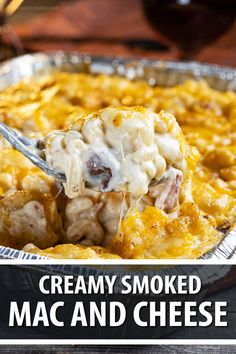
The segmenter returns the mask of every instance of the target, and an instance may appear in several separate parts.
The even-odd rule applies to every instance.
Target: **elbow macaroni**
[[[46,139],[45,157],[49,165],[65,174],[67,181],[64,185],[66,195],[71,199],[83,194],[86,182],[94,188],[106,192],[127,192],[136,198],[148,193],[149,184],[153,180],[160,181],[170,166],[180,169],[181,178],[186,169],[186,160],[190,154],[190,149],[185,141],[178,125],[173,116],[162,111],[158,115],[149,110],[141,107],[118,107],[109,107],[84,117],[70,127],[67,132],[53,132]]]
[[[143,106],[155,112],[167,111],[175,116],[188,143],[197,148],[192,148],[185,160],[187,173],[178,158],[176,142],[164,128],[172,119],[169,114],[163,113],[155,143],[166,164],[172,156],[178,165],[172,167],[182,170],[184,176],[176,209],[168,210],[168,197],[161,193],[162,199],[158,197],[163,186],[156,183],[150,183],[147,194],[138,200],[132,198],[129,193],[101,193],[85,189],[82,194],[70,199],[64,195],[60,185],[37,169],[23,156],[9,146],[4,139],[0,138],[0,241],[2,245],[18,248],[24,248],[28,252],[59,258],[197,258],[217,244],[226,232],[234,225],[236,217],[236,94],[232,92],[219,92],[210,88],[204,81],[187,81],[183,84],[169,88],[151,87],[143,81],[132,82],[124,78],[113,76],[56,72],[36,79],[28,79],[0,92],[0,120],[34,138],[44,137],[54,130],[68,129],[72,124],[79,131],[77,120],[110,105],[114,107],[129,106]],[[110,124],[108,116],[103,119],[107,125],[106,140],[110,144],[118,144],[119,139],[113,140],[116,129],[124,118],[114,115],[114,127]],[[83,133],[90,144],[103,138],[98,119],[91,132],[88,121]],[[175,196],[176,188],[180,176],[170,169],[165,169],[169,178],[175,182],[164,188],[166,194]],[[142,161],[146,153],[140,146],[139,155],[134,158],[138,165]],[[134,149],[136,142],[131,145],[124,140],[123,150]],[[148,164],[144,167],[153,177],[152,166]],[[33,226],[27,221],[34,220]]]

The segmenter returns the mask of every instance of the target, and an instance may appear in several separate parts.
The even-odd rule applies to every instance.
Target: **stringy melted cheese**
[[[143,81],[132,82],[124,78],[104,75],[75,74],[62,72],[56,72],[48,75],[26,80],[0,92],[0,120],[34,138],[44,137],[54,130],[68,129],[71,124],[84,116],[108,106],[143,106],[157,113],[164,110],[174,114],[188,142],[199,150],[200,156],[193,149],[186,159],[188,173],[185,177],[181,190],[178,208],[169,214],[155,207],[155,200],[150,193],[144,196],[137,205],[128,197],[121,194],[92,192],[85,189],[84,194],[71,200],[65,197],[54,180],[35,167],[20,154],[9,146],[4,139],[0,138],[0,241],[2,245],[21,248],[27,245],[25,250],[37,254],[60,258],[104,258],[108,257],[141,258],[196,258],[211,249],[235,223],[236,215],[236,94],[232,92],[223,93],[212,89],[203,81],[187,81],[183,84],[169,88],[151,87]],[[15,233],[12,227],[12,214],[28,205],[37,205],[44,225],[46,219],[46,233],[44,226],[40,229],[43,235],[38,238],[28,228],[26,233],[21,232]],[[169,137],[161,134],[158,141],[162,141],[162,155],[175,152],[175,142],[172,141],[173,151],[165,146],[171,147]],[[122,120],[117,116],[113,123],[118,126]],[[95,128],[92,139],[97,139],[97,132]],[[114,236],[118,223],[120,227]]]
[[[67,181],[64,185],[66,195],[70,198],[79,197],[85,190],[85,181],[95,189],[107,192],[112,191],[129,193],[134,197],[138,198],[147,193],[150,183],[154,178],[158,182],[163,176],[169,166],[173,166],[185,173],[186,168],[187,145],[176,121],[173,116],[163,111],[157,114],[148,109],[137,107],[128,108],[124,107],[109,107],[85,117],[72,125],[67,132],[52,132],[46,140],[45,156],[49,165],[65,174]],[[104,173],[100,174],[103,167]],[[94,167],[95,173],[93,173],[92,167]]]

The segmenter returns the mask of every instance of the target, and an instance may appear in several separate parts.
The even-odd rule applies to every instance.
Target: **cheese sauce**
[[[133,82],[121,77],[60,72],[52,72],[51,74],[23,81],[0,92],[0,120],[32,138],[45,137],[54,130],[64,130],[58,137],[58,150],[65,152],[64,144],[79,140],[88,147],[103,146],[106,156],[111,156],[113,165],[122,164],[122,158],[126,159],[140,141],[139,158],[130,161],[122,173],[130,178],[129,189],[136,193],[140,186],[140,192],[132,198],[120,182],[120,193],[109,192],[103,193],[85,188],[82,195],[73,195],[73,199],[67,198],[60,185],[35,167],[23,156],[8,145],[4,140],[0,138],[0,243],[4,245],[51,257],[66,258],[197,258],[217,244],[228,230],[233,227],[236,219],[236,94],[232,92],[219,92],[210,88],[205,81],[187,81],[183,84],[168,88],[151,87],[144,81]],[[118,114],[118,107],[142,106],[153,111],[152,117],[157,116],[164,109],[156,127],[168,126],[167,131],[155,131],[153,144],[153,128],[148,125],[156,119],[147,120],[148,124],[143,123],[145,114],[136,112],[136,125],[142,123],[145,134],[139,140],[132,137],[133,126],[129,126],[131,120],[123,110]],[[82,126],[78,126],[80,119],[109,106],[113,106],[104,118],[105,134],[101,126],[102,118],[94,118]],[[192,146],[183,160],[177,158],[184,153],[171,113],[175,116],[188,143]],[[158,149],[158,153],[168,166],[159,171],[152,154],[153,148]],[[125,130],[129,130],[128,139],[121,142],[116,132],[123,129],[125,123]],[[141,156],[149,153],[151,145],[151,157],[147,165],[140,167]],[[30,219],[34,219],[34,226],[38,225],[38,233],[29,227]],[[158,183],[149,180],[156,173],[161,176]],[[73,129],[67,140],[65,135],[72,123]],[[171,205],[170,200],[175,199],[178,191],[176,206]],[[141,186],[144,193],[148,184],[148,192],[141,197]],[[130,169],[131,163],[136,164],[137,170]],[[144,179],[137,178],[137,172],[144,175]],[[77,134],[75,139],[70,135]],[[121,183],[122,178],[116,175]],[[116,186],[117,180],[112,180]]]
[[[171,166],[179,168],[180,179],[182,182],[182,173],[186,168],[186,157],[188,153],[187,144],[182,136],[180,128],[172,115],[162,112],[158,115],[150,110],[140,107],[124,108],[117,108],[109,107],[87,116],[71,126],[68,132],[52,132],[46,140],[46,147],[45,152],[46,160],[50,166],[65,173],[68,182],[64,184],[66,195],[70,198],[76,198],[84,192],[86,182],[92,189],[104,192],[128,192],[134,197],[140,197],[148,192],[150,182],[154,180],[158,183],[163,177],[168,179],[167,169]]]

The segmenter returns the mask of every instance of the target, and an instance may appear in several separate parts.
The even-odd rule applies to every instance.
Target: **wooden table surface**
[[[228,354],[232,354],[236,353],[236,348],[233,346],[208,345],[187,346],[181,345],[171,346],[173,345],[147,346],[129,346],[125,345],[121,346],[91,346],[60,346],[56,347],[48,346],[34,346],[34,349],[28,347],[21,346],[13,347],[5,346],[1,348],[1,354],[17,354],[15,353],[24,354],[72,354],[70,353],[77,354],[86,354],[90,353],[91,354],[133,354],[131,353],[140,354],[156,354],[154,353],[163,354]]]
[[[25,0],[22,7],[15,16],[17,21],[13,19],[14,28],[19,36],[23,39],[30,36],[53,36],[62,37],[66,39],[63,43],[54,41],[38,42],[31,40],[23,41],[26,46],[33,50],[53,50],[62,49],[68,51],[76,50],[82,52],[87,52],[99,55],[111,55],[134,56],[163,59],[177,59],[177,54],[176,50],[168,50],[163,52],[156,50],[147,50],[130,47],[121,42],[125,39],[142,39],[157,40],[161,37],[149,25],[144,17],[141,5],[140,0],[89,0],[67,1],[61,2],[57,0],[41,1],[36,0],[34,1]],[[202,49],[196,57],[196,60],[213,63],[232,66],[236,66],[236,21],[229,31],[213,43]],[[97,40],[80,43],[76,43],[69,40],[68,37],[74,37],[78,38],[92,37]],[[105,39],[110,41],[104,42]]]
[[[15,353],[24,354],[71,354],[69,353],[77,354],[89,354],[87,353],[94,354],[129,354],[133,353],[138,354],[156,354],[154,353],[163,354],[228,354],[232,354],[236,353],[236,348],[232,346],[209,345],[190,346],[178,345],[174,346],[170,345],[150,346],[128,346],[126,345],[109,347],[111,346],[94,346],[58,346],[57,348],[50,346],[46,347],[42,346],[34,346],[34,350],[22,346],[12,347],[10,348],[6,346],[2,348],[1,354],[17,354]]]

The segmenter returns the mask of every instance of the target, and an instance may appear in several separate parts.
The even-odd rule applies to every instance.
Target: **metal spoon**
[[[66,182],[65,174],[58,171],[48,166],[46,162],[42,157],[42,151],[40,148],[40,144],[41,140],[32,140],[18,133],[3,123],[0,122],[0,133],[15,149],[19,151],[31,161],[35,165],[41,169],[47,174],[53,177],[58,181],[62,182]]]

